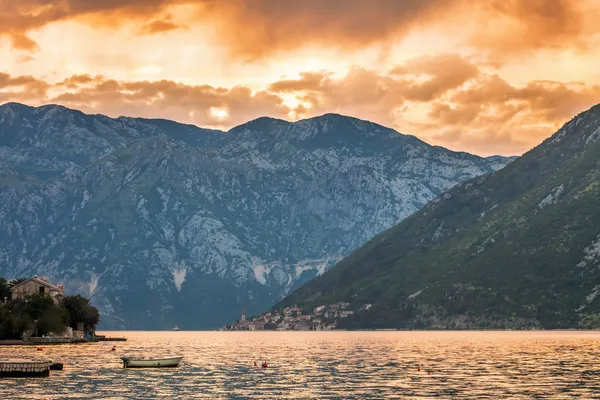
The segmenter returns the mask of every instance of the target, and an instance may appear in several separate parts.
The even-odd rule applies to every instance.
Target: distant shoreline
[[[453,329],[418,329],[414,330],[402,329],[355,329],[351,330],[347,329],[334,329],[330,330],[324,330],[320,331],[308,330],[287,330],[283,331],[271,330],[257,330],[253,331],[247,330],[233,330],[221,331],[224,332],[304,332],[315,333],[338,332],[595,332],[600,333],[600,329],[465,329],[461,330]],[[191,331],[190,332],[211,332],[209,331]]]

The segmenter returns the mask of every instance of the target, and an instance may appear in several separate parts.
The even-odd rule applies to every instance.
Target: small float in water
[[[150,368],[173,367],[177,367],[184,356],[169,357],[148,359],[142,358],[133,358],[125,356],[122,356],[121,359],[123,362],[123,368]]]

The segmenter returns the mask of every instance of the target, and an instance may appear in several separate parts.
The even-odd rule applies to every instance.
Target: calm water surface
[[[600,332],[111,332],[106,335],[128,337],[127,342],[47,346],[40,352],[33,347],[0,346],[0,359],[41,357],[64,363],[64,371],[52,371],[50,378],[24,379],[0,379],[0,399],[193,399],[197,398],[218,399],[245,398],[267,399],[336,398],[455,398],[459,399],[540,398],[565,398],[600,399]],[[122,354],[151,356],[184,355],[180,368],[174,369],[123,369],[119,358]],[[269,369],[252,367],[255,360],[259,364],[264,360],[269,362]],[[114,343],[117,347],[117,352],[110,352]]]

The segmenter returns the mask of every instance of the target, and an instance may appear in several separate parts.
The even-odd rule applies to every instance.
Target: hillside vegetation
[[[306,308],[341,301],[350,301],[357,310],[361,304],[372,303],[372,307],[340,322],[342,328],[439,328],[443,329],[498,328],[592,328],[600,326],[600,180],[600,106],[596,106],[572,120],[546,141],[500,171],[461,183],[394,227],[377,236],[324,274],[294,292],[279,305],[298,304]]]

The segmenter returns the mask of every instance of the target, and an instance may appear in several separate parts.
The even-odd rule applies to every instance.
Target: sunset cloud
[[[140,28],[139,33],[143,35],[150,35],[160,33],[168,32],[174,30],[183,28],[183,27],[171,21],[171,19],[168,15],[168,17],[151,21],[145,24]]]
[[[163,117],[210,127],[231,127],[265,115],[287,119],[290,110],[279,96],[263,91],[254,92],[247,87],[237,86],[230,88],[221,88],[208,85],[187,85],[166,80],[156,81],[121,82],[99,76],[75,75],[52,86],[52,89],[66,88],[61,94],[51,95],[49,89],[44,103],[56,103],[90,112],[103,113],[113,116],[127,115],[152,118]]]
[[[108,23],[114,25],[119,23],[119,17],[131,18],[150,17],[155,15],[168,5],[177,4],[178,0],[109,0],[96,1],[82,0],[24,0],[12,1],[0,2],[0,33],[9,36],[12,40],[14,46],[19,49],[34,50],[38,45],[27,35],[29,31],[39,28],[51,23],[80,18],[90,18],[92,22]],[[113,16],[109,18],[101,18]]]
[[[333,112],[350,115],[380,123],[440,145],[481,154],[518,154],[534,146],[574,115],[600,102],[600,28],[596,27],[600,12],[596,0],[407,0],[311,0],[289,1],[253,0],[36,0],[0,1],[0,58],[3,62],[0,78],[0,102],[18,101],[33,105],[56,103],[94,113],[167,118],[198,125],[225,129],[263,115],[292,120]]]
[[[482,154],[518,154],[532,147],[577,113],[600,102],[600,86],[569,82],[532,81],[520,86],[512,85],[497,75],[457,55],[445,54],[439,56],[411,59],[384,74],[354,66],[345,75],[336,77],[328,71],[302,73],[297,78],[275,81],[263,90],[253,90],[245,86],[219,87],[208,85],[188,85],[169,80],[147,81],[119,81],[98,75],[78,74],[53,84],[30,76],[14,76],[0,73],[0,100],[26,101],[30,104],[56,103],[90,112],[117,116],[124,115],[154,118],[163,117],[207,127],[226,129],[261,116],[267,116],[293,120],[334,112],[376,121],[405,133],[416,134],[427,141],[459,150],[473,151]]]
[[[533,49],[552,48],[580,48],[586,46],[588,37],[595,29],[595,20],[598,15],[597,5],[594,1],[578,0],[491,0],[478,3],[482,10],[481,14],[489,16],[485,21],[485,29],[481,29],[470,40],[475,46],[508,53],[528,51]]]
[[[510,53],[547,48],[560,48],[585,45],[586,39],[595,28],[595,17],[599,16],[593,0],[484,0],[477,2],[462,0],[330,0],[275,1],[267,0],[237,0],[225,1],[203,0],[21,0],[3,2],[0,6],[0,33],[10,37],[17,49],[35,49],[37,45],[28,32],[56,22],[70,20],[82,20],[94,25],[113,26],[134,23],[139,25],[138,33],[143,35],[172,31],[182,26],[164,15],[169,8],[180,6],[192,7],[195,15],[188,20],[195,25],[213,27],[220,42],[235,54],[251,58],[262,57],[276,51],[299,48],[309,44],[320,44],[345,48],[353,48],[401,38],[407,33],[424,26],[443,25],[450,34],[458,28],[469,37],[467,43],[473,46]]]

